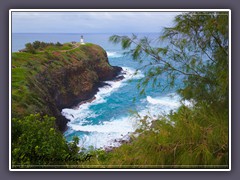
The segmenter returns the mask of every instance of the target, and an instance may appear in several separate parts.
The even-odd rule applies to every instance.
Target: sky
[[[15,33],[123,33],[160,32],[163,27],[168,27],[172,25],[174,17],[178,14],[181,14],[178,12],[18,12],[14,11],[16,12],[12,12],[12,32]]]

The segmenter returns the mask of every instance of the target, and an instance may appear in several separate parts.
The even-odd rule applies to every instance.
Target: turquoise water
[[[62,110],[63,115],[71,121],[68,124],[68,129],[64,134],[67,140],[71,141],[73,136],[79,136],[80,140],[79,146],[87,148],[87,147],[92,146],[96,148],[102,148],[110,146],[119,146],[120,142],[115,140],[125,138],[139,126],[139,120],[146,115],[151,117],[149,119],[156,119],[158,115],[169,112],[171,109],[175,109],[180,105],[178,96],[174,92],[174,90],[162,92],[157,88],[153,89],[151,86],[147,86],[145,95],[140,96],[137,87],[138,81],[145,76],[145,70],[142,69],[135,74],[135,71],[142,66],[137,62],[132,60],[131,57],[123,54],[124,52],[119,45],[114,45],[108,41],[109,37],[113,34],[83,34],[84,38],[85,42],[89,42],[97,44],[103,47],[107,52],[110,64],[115,66],[119,66],[123,68],[123,75],[126,77],[122,80],[117,82],[111,81],[106,81],[110,85],[100,88],[95,96],[96,98],[93,102],[83,104],[79,107],[74,109],[68,108]],[[12,39],[12,51],[17,51],[23,48],[27,42],[32,42],[36,40],[48,42],[61,42],[80,41],[80,37],[82,34],[13,34]],[[146,36],[155,39],[160,35],[158,34],[140,34],[140,36]],[[158,81],[165,82],[165,77],[159,77]],[[132,114],[131,111],[135,111],[140,115],[136,118],[136,114]],[[136,101],[132,101],[135,97]],[[145,60],[147,64],[148,59]]]

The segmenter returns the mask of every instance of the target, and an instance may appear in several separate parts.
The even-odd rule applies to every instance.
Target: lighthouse
[[[86,44],[84,42],[83,35],[81,35],[80,44]]]

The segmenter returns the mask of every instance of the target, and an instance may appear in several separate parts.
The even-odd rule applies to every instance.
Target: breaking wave
[[[123,57],[123,53],[112,51],[107,51],[107,54],[109,58],[116,58]]]

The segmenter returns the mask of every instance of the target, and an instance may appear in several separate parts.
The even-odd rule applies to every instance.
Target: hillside
[[[98,91],[98,87],[104,85],[103,81],[113,79],[120,73],[121,69],[120,67],[114,67],[109,64],[106,52],[98,45],[88,43],[84,45],[67,43],[65,44],[48,44],[46,47],[32,50],[31,49],[26,52],[18,52],[12,53],[12,117],[22,117],[34,113],[39,113],[43,115],[47,114],[56,118],[56,124],[59,130],[64,131],[66,128],[67,120],[60,113],[62,108],[71,107],[76,105],[80,102],[92,98],[94,94]]]

